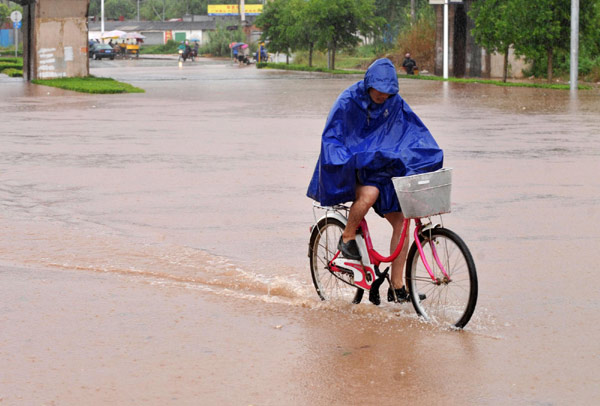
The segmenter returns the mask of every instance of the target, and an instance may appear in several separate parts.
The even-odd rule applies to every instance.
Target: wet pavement
[[[589,404],[600,397],[598,290],[594,282],[600,235],[600,93],[596,90],[578,92],[400,80],[400,92],[433,133],[445,153],[445,165],[453,168],[453,213],[444,217],[444,224],[461,235],[473,252],[479,275],[479,300],[473,319],[464,331],[452,331],[419,321],[410,305],[333,304],[320,302],[311,284],[307,255],[308,231],[313,219],[311,202],[304,194],[318,155],[322,126],[338,93],[361,77],[255,69],[220,60],[202,59],[179,67],[175,60],[90,61],[91,73],[124,81],[145,89],[146,94],[89,95],[29,84],[0,75],[0,229],[4,237],[0,242],[0,404],[104,404],[185,405],[208,404],[254,405],[373,404],[424,403],[446,405],[546,405]],[[368,218],[377,247],[385,247],[390,229],[372,213]]]

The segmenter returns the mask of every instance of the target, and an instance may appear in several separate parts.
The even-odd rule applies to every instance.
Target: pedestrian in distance
[[[406,53],[402,65],[408,75],[414,75],[415,68],[416,70],[417,68],[416,62],[415,60],[411,58],[411,54],[410,53]]]

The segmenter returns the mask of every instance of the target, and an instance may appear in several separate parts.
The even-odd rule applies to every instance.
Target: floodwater
[[[262,70],[214,60],[202,60],[179,67],[175,60],[91,61],[91,74],[115,78],[146,89],[145,94],[91,95],[38,86],[0,75],[0,405],[217,405],[431,404],[438,405],[555,405],[592,404],[600,398],[600,304],[596,264],[600,259],[600,91],[578,92],[400,80],[400,92],[433,133],[446,155],[445,165],[453,168],[453,213],[444,217],[444,225],[461,234],[474,255],[479,277],[479,299],[475,314],[465,331],[452,331],[419,321],[410,305],[330,304],[319,301],[311,282],[306,253],[313,208],[305,193],[319,150],[320,136],[328,111],[340,91],[361,77]],[[383,249],[390,232],[384,220],[368,215],[376,246]]]

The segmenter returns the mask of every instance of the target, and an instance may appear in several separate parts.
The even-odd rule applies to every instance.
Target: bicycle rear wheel
[[[414,307],[417,313],[428,320],[442,324],[463,328],[470,320],[475,308],[478,294],[478,286],[475,265],[471,254],[465,243],[456,233],[444,228],[434,228],[423,232],[419,237],[425,257],[437,281],[432,280],[420,257],[416,242],[413,242],[407,258],[406,271],[406,284]],[[435,253],[450,279],[445,277],[436,260]],[[416,292],[427,295],[423,301]]]
[[[363,290],[352,285],[353,279],[350,274],[337,272],[331,272],[328,265],[338,250],[337,249],[338,242],[345,226],[341,221],[331,218],[324,218],[314,226],[311,236],[309,246],[309,255],[311,272],[313,283],[319,296],[323,300],[338,300],[355,303],[360,303],[364,292]]]

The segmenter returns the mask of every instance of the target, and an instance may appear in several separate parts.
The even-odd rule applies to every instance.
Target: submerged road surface
[[[307,252],[313,205],[304,195],[319,152],[320,135],[329,110],[340,91],[362,77],[263,70],[203,59],[179,68],[176,61],[91,61],[91,74],[121,80],[146,89],[145,94],[87,95],[32,84],[0,76],[0,405],[200,405],[323,405],[327,404],[542,405],[589,404],[600,398],[600,305],[595,264],[600,261],[600,93],[582,90],[575,98],[567,91],[514,88],[400,79],[400,93],[430,129],[445,152],[445,166],[453,168],[453,213],[443,217],[444,224],[462,236],[473,252],[479,275],[479,300],[474,317],[464,331],[452,331],[418,320],[410,304],[373,306],[320,302],[311,284]],[[371,213],[369,219],[377,248],[384,251],[390,231],[386,223]]]

